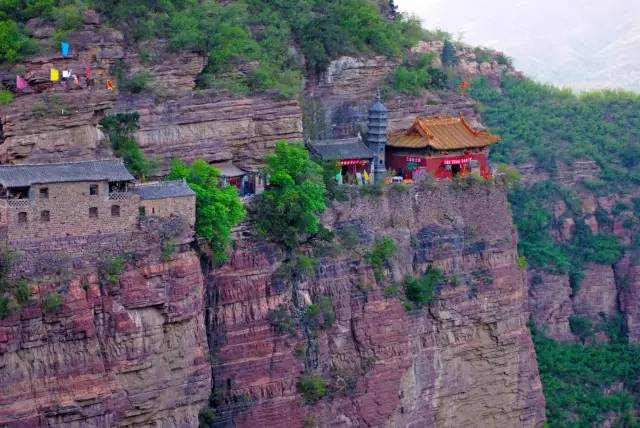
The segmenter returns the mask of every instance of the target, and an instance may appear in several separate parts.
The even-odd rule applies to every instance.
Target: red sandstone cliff
[[[354,426],[397,427],[422,426],[455,427],[465,426],[508,427],[542,426],[544,403],[533,347],[526,324],[528,318],[526,277],[516,264],[516,236],[510,222],[510,212],[501,185],[481,185],[463,192],[444,182],[433,188],[415,188],[397,193],[391,190],[384,196],[367,198],[353,195],[349,201],[338,204],[325,214],[325,222],[334,229],[354,227],[360,240],[360,250],[346,250],[321,258],[314,274],[294,287],[285,286],[274,273],[282,257],[268,245],[258,244],[246,236],[240,239],[229,263],[211,274],[207,280],[210,299],[209,331],[214,333],[214,395],[218,404],[216,421],[221,427],[230,424],[240,427],[260,426],[285,427],[302,425],[303,420],[323,426]],[[278,334],[267,320],[268,310],[283,304],[299,307],[323,295],[330,295],[337,317],[335,325],[311,342],[299,328],[294,335]],[[460,285],[443,288],[436,303],[425,309],[407,312],[398,296],[385,296],[384,287],[408,273],[420,273],[431,263],[460,278]],[[377,284],[370,266],[363,260],[362,251],[381,235],[393,237],[399,248],[386,282]],[[304,405],[295,385],[305,368],[316,370],[330,383],[330,396],[313,405]]]
[[[17,275],[27,276],[33,295],[20,309],[0,323],[0,426],[15,427],[87,426],[101,427],[126,426],[197,426],[197,413],[208,399],[211,381],[203,311],[203,280],[198,257],[190,250],[179,252],[169,258],[161,258],[157,232],[129,236],[102,236],[35,243],[33,248],[24,247],[21,262],[14,270]],[[124,270],[115,281],[106,282],[100,266],[107,255],[123,255],[125,250],[131,254]],[[62,304],[57,309],[43,310],[43,297],[54,290],[62,296]]]

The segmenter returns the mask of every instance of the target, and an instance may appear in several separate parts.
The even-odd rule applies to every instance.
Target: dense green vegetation
[[[320,376],[316,374],[309,373],[302,375],[297,384],[298,390],[303,396],[306,403],[308,404],[312,404],[320,400],[327,394],[328,390],[327,382]]]
[[[232,241],[231,236],[231,229],[245,217],[246,211],[235,187],[229,185],[221,187],[219,171],[203,160],[197,160],[189,165],[176,159],[171,165],[167,180],[185,179],[187,183],[196,194],[196,223],[195,228],[198,235],[207,239],[213,252],[213,257],[216,262],[221,262],[227,259],[227,253]]]
[[[365,256],[367,260],[373,267],[375,277],[377,281],[381,281],[383,279],[384,269],[388,268],[392,259],[395,255],[397,251],[397,247],[395,241],[391,238],[387,236],[383,236],[376,239],[372,247],[367,252]]]
[[[484,124],[503,138],[492,150],[492,158],[497,161],[518,164],[534,160],[537,165],[551,172],[555,172],[557,167],[556,160],[571,164],[576,160],[586,158],[595,160],[602,169],[602,178],[608,186],[623,189],[631,184],[640,184],[640,112],[640,95],[618,91],[602,91],[576,95],[568,90],[562,90],[525,79],[521,80],[514,77],[505,77],[500,90],[492,87],[486,80],[480,79],[472,83],[469,93],[482,103],[480,107]]]
[[[326,208],[325,199],[326,189],[324,183],[321,166],[311,160],[307,151],[302,144],[278,142],[273,153],[267,156],[265,160],[266,165],[265,170],[270,178],[270,187],[252,204],[251,211],[253,221],[258,232],[264,236],[290,250],[309,239],[320,231],[319,214]]]
[[[584,428],[601,426],[605,418],[613,416],[613,427],[632,428],[640,426],[634,414],[640,410],[638,400],[633,391],[637,391],[640,373],[639,347],[614,341],[610,344],[594,344],[590,345],[561,343],[545,337],[542,332],[533,327],[532,332],[546,401],[548,425],[555,428]],[[590,328],[583,326],[579,328]]]
[[[595,235],[586,224],[581,201],[574,189],[563,187],[554,181],[564,164],[570,166],[578,159],[593,159],[603,171],[600,179],[577,184],[598,195],[613,193],[624,195],[631,192],[640,182],[640,95],[615,91],[596,92],[580,95],[531,81],[506,77],[498,90],[482,80],[473,83],[469,93],[481,102],[479,108],[484,123],[504,139],[492,149],[492,157],[495,161],[518,164],[532,162],[550,174],[550,179],[526,187],[510,179],[510,198],[514,218],[519,234],[519,250],[532,267],[556,273],[568,273],[574,294],[579,290],[585,263],[590,262],[612,265],[618,261],[625,249],[619,239],[611,233],[614,217],[619,219],[634,233],[638,233],[633,203],[618,202],[609,213],[601,208],[594,212],[601,231]],[[577,344],[560,343],[545,337],[542,332],[534,328],[533,335],[547,406],[548,426],[553,427],[583,427],[602,426],[605,419],[609,419],[614,427],[637,427],[636,415],[640,409],[638,398],[640,363],[637,358],[639,348],[627,343],[624,319],[619,315],[597,319],[573,314],[569,320],[571,330],[582,342]],[[570,217],[575,223],[569,236],[557,240],[550,232],[563,230],[562,220]],[[560,203],[568,209],[558,220],[554,216],[554,210]],[[612,341],[607,344],[595,343],[601,331]],[[534,276],[531,283],[534,288],[542,279]]]
[[[405,294],[408,300],[418,306],[427,305],[433,303],[435,300],[438,292],[438,288],[443,285],[445,277],[441,269],[430,266],[423,275],[416,277],[409,275],[404,278],[404,282]]]
[[[401,66],[397,67],[394,72],[388,77],[388,82],[393,90],[407,94],[413,95],[421,93],[423,89],[437,88],[446,88],[449,77],[447,73],[441,69],[434,66],[435,53],[417,55],[406,59]]]

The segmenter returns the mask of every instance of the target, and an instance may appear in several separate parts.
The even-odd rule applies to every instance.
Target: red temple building
[[[398,175],[406,179],[412,179],[425,171],[430,173],[437,178],[444,179],[475,172],[488,179],[492,174],[488,163],[488,152],[489,146],[499,141],[499,137],[486,131],[478,131],[472,128],[463,117],[436,117],[416,118],[415,122],[408,130],[395,133],[389,135],[386,150],[386,160],[387,168],[395,170]]]

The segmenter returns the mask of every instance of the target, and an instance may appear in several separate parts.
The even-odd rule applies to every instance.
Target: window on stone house
[[[96,207],[90,207],[89,210],[89,217],[92,218],[98,218],[98,208]]]
[[[138,210],[139,216],[140,217],[145,217],[146,215],[146,210],[144,206],[140,206]]]
[[[25,212],[19,212],[18,215],[18,223],[26,223],[27,221],[27,213]]]
[[[111,208],[111,216],[114,217],[119,217],[120,215],[120,206],[118,205],[112,205]]]
[[[50,211],[48,210],[42,210],[40,214],[40,220],[43,222],[49,222],[50,220]]]
[[[44,187],[39,189],[39,194],[41,199],[47,199],[49,196],[49,191],[48,187]]]
[[[99,190],[98,190],[99,188],[97,184],[91,184],[89,187],[90,196],[91,195],[98,195]]]

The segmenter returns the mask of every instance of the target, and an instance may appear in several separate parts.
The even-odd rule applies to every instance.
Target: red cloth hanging
[[[91,77],[91,71],[90,67],[87,66],[85,69],[85,75],[86,79],[90,79]]]

